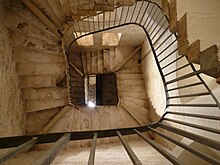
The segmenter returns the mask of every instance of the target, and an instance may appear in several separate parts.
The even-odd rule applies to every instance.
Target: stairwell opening
[[[118,98],[116,74],[114,73],[109,73],[105,74],[97,74],[89,75],[85,76],[84,80],[85,92],[85,103],[90,107],[95,107],[96,105],[101,106],[111,106],[118,105]]]

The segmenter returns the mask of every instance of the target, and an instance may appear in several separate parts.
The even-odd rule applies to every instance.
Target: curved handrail
[[[177,42],[177,34],[169,32],[169,24],[168,18],[166,15],[162,14],[162,10],[160,6],[156,3],[148,0],[139,0],[141,1],[136,1],[135,5],[131,7],[119,6],[115,8],[114,13],[116,13],[114,17],[114,21],[112,27],[110,21],[112,12],[109,12],[109,20],[105,22],[105,12],[101,12],[96,16],[91,16],[83,17],[82,20],[74,22],[73,27],[74,31],[72,31],[75,37],[69,45],[69,49],[73,43],[79,39],[88,35],[124,26],[133,24],[141,27],[144,31],[150,44],[151,49],[155,59],[161,78],[163,82],[166,99],[166,104],[163,117],[166,115],[166,111],[169,106],[174,106],[177,104],[170,104],[170,100],[171,98],[168,91],[169,91],[168,86],[168,81],[164,78],[168,75],[163,74],[163,69],[168,66],[162,67],[160,63],[164,61],[168,58],[178,50],[177,45],[173,51],[167,56],[166,56],[161,60],[159,60],[159,56],[162,56],[163,53]],[[196,75],[192,74],[192,76],[196,76],[199,80],[204,86],[216,104],[216,107],[220,108],[220,104],[218,100],[203,80],[199,74],[202,72],[196,72],[195,67],[189,62],[183,67],[178,70],[183,69],[186,67],[190,67],[195,74]],[[158,49],[172,37],[176,38],[167,47],[158,54]],[[159,46],[155,47],[156,43],[162,38],[161,36],[166,33],[168,33],[168,37],[164,40],[162,42]],[[160,18],[159,23],[152,29],[152,28],[156,22],[154,22],[153,18],[157,12],[156,21],[161,14],[163,16]],[[86,26],[90,30],[88,33],[82,34],[81,31],[80,26],[83,26],[85,33],[86,31]],[[116,14],[120,10],[119,14],[120,16],[118,21],[116,24]],[[99,18],[102,14],[103,21],[100,26]],[[156,34],[164,30],[160,36],[156,38]],[[186,58],[185,56],[181,56],[175,61],[176,63],[179,59]],[[94,17],[98,18],[98,22],[94,22]],[[160,27],[157,33],[155,34],[155,30]],[[133,13],[132,14],[129,21],[129,13]],[[165,20],[161,26],[158,25],[161,24],[162,20]],[[135,11],[139,13],[135,16],[134,16]],[[90,23],[93,27],[93,31],[91,30]],[[152,6],[149,12],[148,10],[150,5]],[[123,13],[126,14],[123,19]],[[98,29],[96,28],[96,24],[98,24]],[[77,29],[80,32],[77,35]],[[167,27],[162,27],[167,24]],[[215,105],[210,105],[211,108]],[[90,18],[92,21],[91,23],[89,20]],[[108,22],[107,26],[104,25]],[[145,21],[144,18],[148,18]],[[155,11],[153,9],[156,7]],[[144,19],[144,24],[142,23]],[[151,25],[152,19],[153,23]],[[141,20],[138,19],[141,18]],[[124,23],[123,20],[121,20],[124,19]],[[147,22],[147,27],[146,25]]]

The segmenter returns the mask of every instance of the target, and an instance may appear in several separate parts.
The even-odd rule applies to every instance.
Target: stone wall
[[[24,125],[25,127],[24,121],[25,123],[23,112],[22,101],[20,96],[19,79],[17,74],[16,73],[16,66],[12,58],[12,51],[10,45],[10,33],[8,29],[4,26],[4,14],[5,8],[4,8],[2,0],[0,2],[0,136],[4,136],[19,135],[24,133]]]

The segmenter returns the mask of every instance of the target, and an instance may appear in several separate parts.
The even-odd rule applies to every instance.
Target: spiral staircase
[[[11,32],[11,42],[14,62],[16,62],[16,69],[19,76],[27,121],[26,128],[27,134],[22,136],[0,137],[0,149],[13,148],[0,156],[0,163],[14,157],[12,161],[16,162],[16,155],[25,152],[39,144],[45,144],[54,143],[48,150],[30,163],[34,165],[41,164],[51,164],[61,150],[70,142],[78,142],[78,146],[91,146],[88,164],[95,164],[96,144],[107,144],[111,146],[111,142],[120,141],[128,154],[132,164],[142,164],[138,157],[129,145],[128,139],[142,139],[146,142],[172,163],[180,165],[185,164],[159,144],[173,148],[178,147],[211,164],[220,164],[220,160],[181,141],[186,138],[208,147],[217,152],[220,150],[219,136],[220,132],[218,127],[220,118],[219,113],[220,104],[217,98],[200,75],[205,74],[218,78],[215,73],[205,70],[203,58],[208,54],[216,54],[217,47],[213,46],[202,52],[198,48],[198,42],[189,45],[186,36],[186,15],[178,21],[173,19],[172,10],[168,13],[156,3],[148,0],[136,1],[118,1],[114,3],[97,1],[95,5],[81,4],[75,10],[73,1],[69,1],[71,9],[67,7],[65,3],[60,3],[64,10],[58,10],[57,1],[22,0],[24,1],[4,1],[7,8],[6,17],[12,20],[6,19],[5,23]],[[119,57],[113,48],[93,51],[82,51],[79,56],[75,56],[72,47],[77,47],[77,40],[87,36],[100,33],[109,30],[125,27],[130,25],[142,28],[147,38],[148,48],[145,44],[136,46],[127,56]],[[91,74],[112,73],[116,73],[119,102],[118,106],[96,106],[94,113],[85,105],[84,77]],[[150,55],[154,56],[155,63],[163,85],[165,102],[162,117],[152,118],[151,110],[152,106],[150,97],[146,90],[145,69],[143,64]],[[80,124],[60,122],[74,120]],[[197,97],[202,97],[202,103],[196,101]],[[68,11],[72,10],[72,17],[68,17]],[[170,4],[169,9],[176,8]],[[68,24],[62,23],[63,18]],[[201,64],[201,70],[196,64]],[[201,121],[206,124],[201,126]]]

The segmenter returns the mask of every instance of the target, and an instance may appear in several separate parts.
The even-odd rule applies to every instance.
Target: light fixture
[[[87,105],[92,108],[96,106],[93,102],[90,101],[89,100]]]

